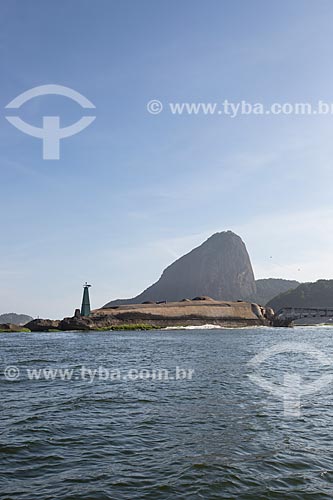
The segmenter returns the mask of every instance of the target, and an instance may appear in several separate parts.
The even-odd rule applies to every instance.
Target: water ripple
[[[264,329],[216,330],[170,330],[166,332],[108,333],[1,334],[1,363],[24,368],[57,366],[79,368],[83,365],[94,367],[102,366],[126,369],[140,367],[174,369],[177,365],[195,368],[193,381],[160,381],[114,382],[97,381],[92,384],[82,381],[31,381],[24,379],[14,383],[1,379],[1,397],[0,450],[2,475],[0,493],[1,500],[108,500],[239,499],[243,500],[290,499],[333,499],[333,448],[331,436],[333,429],[333,402],[329,390],[303,397],[300,419],[288,419],[283,416],[282,402],[251,383],[247,376],[247,361],[261,350],[278,342],[309,342],[332,357],[333,340],[330,329],[269,330]],[[312,380],[321,376],[328,369],[301,355],[291,358],[278,356],[262,365],[264,375],[278,382],[286,371],[295,371]]]

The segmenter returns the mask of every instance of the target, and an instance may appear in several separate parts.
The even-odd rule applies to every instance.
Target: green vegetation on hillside
[[[267,305],[277,311],[284,307],[315,307],[319,308],[322,307],[326,308],[333,307],[333,280],[320,280],[314,283],[306,283],[299,285],[296,289],[288,291],[279,295],[270,301]]]
[[[301,284],[297,281],[293,280],[289,280],[274,278],[269,278],[267,279],[262,279],[256,280],[256,286],[257,290],[254,302],[264,305],[266,304],[274,298],[279,295],[286,292],[297,288]]]

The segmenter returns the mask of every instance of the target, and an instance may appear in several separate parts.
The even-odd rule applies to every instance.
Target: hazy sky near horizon
[[[333,116],[270,115],[266,116],[175,116],[167,111],[167,102],[237,102],[241,101],[269,103],[333,101],[333,2],[305,0],[270,2],[263,0],[130,0],[36,0],[32,2],[2,0],[0,23],[1,78],[0,155],[1,182],[0,313],[12,311],[47,317],[69,316],[80,305],[83,281],[92,282],[92,306],[98,307],[114,298],[133,296],[158,279],[164,267],[215,232],[231,229],[238,233],[246,243],[257,278],[280,277],[307,281],[333,277],[333,140]],[[7,122],[5,106],[18,95],[32,87],[55,83],[73,88],[95,103],[96,121],[80,134],[61,141],[61,159],[52,161],[42,160],[42,141],[24,134]],[[59,115],[63,126],[77,121],[85,112],[71,100],[57,95],[34,98],[15,113],[28,122],[41,127],[43,115]],[[166,108],[157,116],[147,113],[146,103],[158,98]]]

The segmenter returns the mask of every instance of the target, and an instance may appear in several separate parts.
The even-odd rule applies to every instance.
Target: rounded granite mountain
[[[248,299],[256,296],[256,285],[250,259],[245,245],[241,238],[231,231],[225,231],[213,235],[199,246],[177,260],[165,269],[160,279],[135,298],[109,302],[104,308],[122,304],[140,303],[148,301],[179,301],[185,298],[192,298],[198,296],[207,296],[217,300],[235,301]]]

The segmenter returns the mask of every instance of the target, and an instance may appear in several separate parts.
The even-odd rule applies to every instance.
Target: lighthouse
[[[90,304],[89,289],[91,286],[86,282],[83,287],[84,288],[83,295],[81,310],[81,316],[89,316],[91,311]]]

